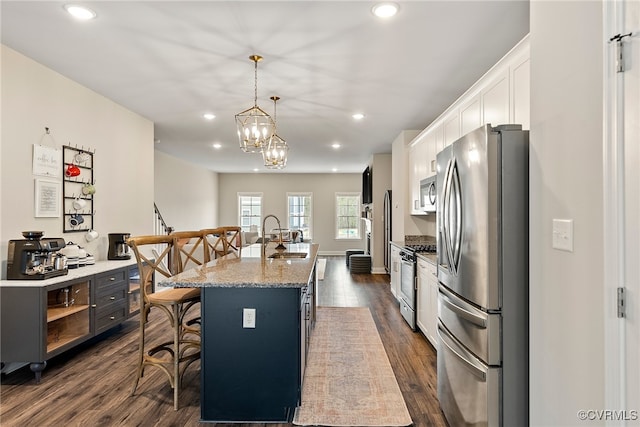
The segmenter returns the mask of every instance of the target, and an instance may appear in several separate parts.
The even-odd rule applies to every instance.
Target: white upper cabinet
[[[509,73],[505,71],[497,76],[497,78],[482,92],[482,109],[484,117],[483,123],[490,123],[495,126],[514,122],[510,118],[509,112],[510,108],[509,83]]]
[[[411,143],[409,150],[409,171],[410,203],[409,207],[412,215],[424,215],[425,213],[422,209],[420,203],[420,181],[425,178],[431,175],[428,171],[430,136],[430,134],[422,132]]]
[[[451,116],[446,119],[444,123],[444,146],[448,146],[450,145],[461,136],[460,131],[460,123],[458,111],[456,108]]]
[[[524,129],[529,129],[530,77],[529,41],[527,36],[434,121],[423,132],[431,132],[442,140],[442,145],[436,144],[436,153],[467,133],[487,123],[497,126],[503,124],[521,124]]]
[[[510,79],[511,83],[511,103],[513,123],[522,124],[523,129],[530,129],[530,59],[528,53],[518,57],[511,69]]]
[[[471,131],[480,127],[482,123],[481,110],[480,96],[476,95],[470,99],[467,103],[460,108],[460,125],[461,131],[460,136],[464,135]]]

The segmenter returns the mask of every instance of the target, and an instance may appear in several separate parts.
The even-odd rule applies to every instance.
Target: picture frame
[[[55,180],[39,178],[35,178],[35,192],[34,217],[60,217],[61,203],[61,182]]]

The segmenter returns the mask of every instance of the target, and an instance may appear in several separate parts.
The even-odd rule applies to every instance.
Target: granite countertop
[[[67,270],[68,274],[43,280],[0,280],[0,287],[44,287],[64,282],[69,280],[73,280],[125,267],[131,266],[136,264],[136,260],[134,256],[130,260],[108,260],[98,261],[93,265],[88,265]]]
[[[435,253],[424,253],[420,252],[415,255],[419,258],[421,258],[433,264],[433,265],[437,265],[437,254]]]
[[[255,244],[243,248],[241,259],[230,256],[217,259],[206,264],[186,271],[158,282],[157,286],[170,287],[223,287],[302,288],[310,282],[318,251],[318,244],[296,243],[294,244],[285,244],[287,252],[308,252],[307,257],[281,259],[261,258],[261,244]],[[276,242],[269,242],[266,251],[267,256],[275,252]]]

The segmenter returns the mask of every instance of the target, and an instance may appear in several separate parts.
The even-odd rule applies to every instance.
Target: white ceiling
[[[290,144],[289,163],[283,172],[361,172],[373,153],[390,153],[391,143],[402,129],[423,129],[529,32],[529,1],[400,1],[400,12],[390,20],[379,20],[371,12],[374,1],[126,1],[76,2],[93,8],[98,18],[81,23],[68,16],[61,1],[0,1],[2,43],[155,122],[156,149],[218,172],[249,172],[255,168],[266,172],[260,155],[240,152],[233,115],[254,105],[254,68],[249,56],[257,53],[265,58],[258,66],[258,105],[271,114],[274,108],[269,96],[279,95],[277,114],[278,134]],[[356,123],[350,115],[362,111],[366,118]],[[217,115],[212,122],[201,118],[206,111]],[[335,141],[343,145],[337,150],[330,148]],[[214,141],[222,144],[222,149],[212,149]]]

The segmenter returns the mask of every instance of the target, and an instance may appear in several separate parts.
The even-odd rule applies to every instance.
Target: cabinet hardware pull
[[[110,320],[115,320],[115,316],[110,316]]]
[[[97,304],[92,304],[91,306],[92,308],[96,308],[97,306]]]
[[[110,300],[114,300],[117,298],[115,296],[111,296],[110,299]]]
[[[110,281],[114,281],[117,279],[114,277],[110,277],[109,279]]]

